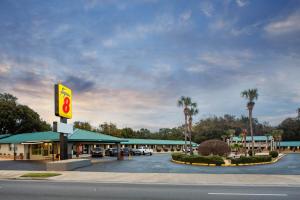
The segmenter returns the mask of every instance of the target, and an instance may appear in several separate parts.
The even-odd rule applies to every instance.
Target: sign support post
[[[60,123],[58,123],[54,122],[53,126],[54,130],[55,131],[59,133],[60,137],[60,160],[64,160],[68,159],[69,155],[68,154],[68,134],[72,134],[73,132],[73,127],[67,124],[67,119],[71,119],[72,117],[72,90],[69,88],[61,84],[55,84],[54,90],[55,92],[55,115],[60,117]]]

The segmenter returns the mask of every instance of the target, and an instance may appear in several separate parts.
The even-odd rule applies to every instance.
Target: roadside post
[[[60,117],[60,122],[54,122],[53,125],[53,131],[60,133],[60,160],[65,160],[72,157],[73,156],[69,154],[68,149],[68,135],[73,133],[73,127],[71,124],[67,124],[67,119],[71,119],[72,117],[72,90],[69,88],[59,83],[60,84],[55,84],[54,89],[55,95],[55,115]]]

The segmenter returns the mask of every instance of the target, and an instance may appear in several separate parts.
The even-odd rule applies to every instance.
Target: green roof
[[[299,147],[300,145],[300,141],[281,141],[280,144],[281,147]]]
[[[267,139],[267,137],[265,136],[254,136],[254,141],[266,141]],[[233,141],[241,141],[242,139],[242,137],[233,137]],[[251,141],[251,139],[252,141],[251,136],[247,136],[246,139],[246,141]],[[272,136],[269,136],[269,140],[272,140]]]
[[[75,129],[74,133],[68,137],[69,141],[78,141],[95,142],[113,142],[111,143],[120,142],[126,141],[128,140],[122,139],[108,135],[103,134],[101,133],[89,131],[84,130],[80,129]]]
[[[11,135],[12,134],[2,134],[1,136],[0,134],[0,139],[3,138],[5,138]]]
[[[12,135],[8,137],[0,139],[0,143],[4,144],[11,143],[17,144],[18,143],[23,143],[28,142],[26,143],[33,142],[46,142],[55,141],[59,141],[59,133],[50,131],[46,132],[42,132],[24,133],[20,134]]]
[[[123,138],[128,141],[126,142],[121,142],[121,144],[128,144],[145,145],[184,145],[185,143],[185,141],[177,140],[167,140],[149,139],[145,139],[127,138]],[[192,143],[193,146],[198,146],[198,144],[193,142]],[[189,141],[187,141],[187,144],[189,144]]]
[[[4,144],[8,144],[10,143],[14,144],[20,143],[41,142],[46,142],[59,141],[59,133],[51,131],[47,131],[49,132],[42,132],[24,133],[20,134],[12,135],[8,137],[0,139],[0,143]],[[112,143],[126,141],[126,140],[111,136],[95,132],[87,131],[79,129],[75,129],[73,134],[69,136],[68,140],[71,142],[77,142],[75,141],[82,142],[103,142]]]

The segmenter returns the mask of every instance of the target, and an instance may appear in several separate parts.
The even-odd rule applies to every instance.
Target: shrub
[[[248,152],[248,155],[251,156],[252,156],[252,152],[251,148]]]
[[[222,164],[224,164],[224,161],[222,157],[218,156],[206,156],[192,155],[188,155],[181,153],[173,153],[172,155],[172,159],[175,160],[183,162],[194,163],[202,163],[211,164],[215,164],[219,166]]]
[[[231,159],[231,163],[234,164],[241,164],[254,163],[269,162],[273,159],[272,158],[271,156],[256,156],[250,157],[242,156],[239,158]]]
[[[231,150],[227,143],[220,140],[208,140],[201,143],[198,149],[199,154],[204,155],[202,156],[214,155],[225,156],[229,154]]]
[[[278,152],[276,151],[270,151],[269,154],[272,158],[277,158],[278,156]]]
[[[160,151],[162,150],[157,148],[156,151],[158,152],[162,152]]]

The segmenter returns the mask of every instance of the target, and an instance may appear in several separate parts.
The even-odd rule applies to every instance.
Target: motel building
[[[254,148],[258,151],[266,151],[268,147],[269,150],[277,150],[285,152],[300,152],[300,141],[283,141],[279,142],[275,141],[273,137],[271,136],[254,136]],[[227,140],[228,144],[232,144],[237,143],[242,145],[245,144],[245,142],[242,137],[232,137],[234,138],[230,139]],[[246,147],[249,151],[250,150],[252,145],[252,141],[251,136],[247,136],[246,138]]]
[[[102,147],[104,150],[110,148],[115,148],[119,149],[123,147],[138,148],[142,146],[146,146],[150,148],[155,152],[164,152],[183,151],[185,142],[176,140],[162,140],[140,139],[133,139],[119,138],[95,132],[78,129],[75,129],[73,134],[68,135],[68,158],[85,157],[90,157],[91,151],[96,147]],[[46,132],[41,132],[25,133],[13,135],[8,134],[4,135],[0,135],[0,158],[5,159],[12,159],[16,154],[16,159],[21,160],[59,160],[60,156],[60,133],[51,131]],[[191,144],[195,147],[199,146],[195,143]]]

